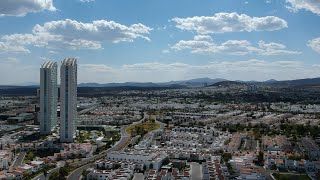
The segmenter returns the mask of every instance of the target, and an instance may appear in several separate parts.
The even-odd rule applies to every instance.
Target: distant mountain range
[[[158,83],[147,82],[145,83],[135,82],[115,83],[100,84],[98,83],[82,83],[77,86],[79,87],[170,87],[179,86],[183,87],[183,86],[187,87],[191,86],[194,87],[208,85],[223,81],[225,81],[225,79],[217,78],[218,79],[202,78],[199,78],[195,79],[178,81],[174,81]]]
[[[282,86],[289,86],[312,85],[320,85],[320,78],[299,79],[295,80],[290,80],[278,81],[274,79],[258,82],[260,81],[230,81],[225,79],[219,78],[213,79],[205,77],[207,78],[199,78],[187,80],[176,81],[164,82],[161,83],[145,82],[146,83],[138,82],[112,83],[101,84],[99,83],[82,83],[78,84],[78,87],[143,87],[141,88],[148,87],[164,87],[177,88],[198,87],[208,86],[235,85],[239,85],[254,84],[259,85]],[[0,89],[5,87],[6,88],[12,88],[20,86],[24,86],[33,87],[40,86],[36,83],[24,83],[22,84],[17,84],[9,86],[0,86]]]
[[[226,86],[224,87],[235,85],[258,85],[277,86],[284,86],[288,87],[299,86],[307,86],[316,85],[320,86],[320,78],[308,78],[310,79],[305,79],[289,80],[279,81],[272,79],[265,81],[261,82],[255,81],[228,81],[228,80],[215,83],[210,86]]]

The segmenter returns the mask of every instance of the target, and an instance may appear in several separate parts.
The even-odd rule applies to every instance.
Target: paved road
[[[267,170],[260,166],[258,166],[259,172],[267,178],[267,180],[273,180],[273,177],[272,179],[271,174],[275,171],[273,170]]]
[[[195,162],[191,162],[190,164],[191,172],[191,180],[202,180],[202,168],[201,164]]]
[[[42,173],[32,179],[35,180],[48,180],[51,174],[52,173],[58,171],[60,167],[56,167],[56,168],[49,170],[49,171],[46,177],[45,177],[43,173]]]
[[[143,173],[135,173],[135,174],[132,180],[144,180],[144,176]]]
[[[21,165],[21,163],[22,163],[24,158],[26,154],[26,152],[20,152],[17,156],[17,157],[12,166],[13,167],[15,167]]]
[[[47,176],[45,177],[43,173],[38,175],[39,176],[34,177],[33,180],[48,180],[51,174],[52,173],[57,171],[61,168],[59,167],[63,167],[65,164],[65,162],[64,161],[60,161],[57,163],[57,167],[53,169],[49,170]]]
[[[94,165],[93,163],[89,163],[89,164],[83,166],[77,169],[70,174],[67,179],[73,180],[77,180],[80,179],[81,176],[83,171],[89,168],[94,166]]]
[[[160,124],[160,129],[165,129],[165,126],[166,124],[156,120],[156,122]]]

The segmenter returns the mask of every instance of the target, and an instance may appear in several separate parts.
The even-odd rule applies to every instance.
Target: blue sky
[[[66,57],[78,57],[79,69],[79,82],[97,82],[101,83],[134,81],[139,82],[160,82],[204,77],[217,78],[224,78],[232,80],[245,80],[290,79],[320,77],[320,2],[316,0],[260,0],[202,0],[201,2],[194,0],[141,0],[137,1],[123,0],[13,0],[9,1],[0,1],[0,51],[0,84],[13,84],[39,81],[39,68],[46,60],[59,61]]]

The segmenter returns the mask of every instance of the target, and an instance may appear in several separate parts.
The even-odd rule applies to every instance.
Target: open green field
[[[276,179],[277,180],[310,180],[310,179],[307,175],[303,174],[273,174],[273,175]]]
[[[139,135],[143,136],[145,134],[149,132],[160,128],[160,124],[155,122],[153,122],[150,120],[144,122],[139,124],[131,125],[126,129],[126,132],[130,135]]]

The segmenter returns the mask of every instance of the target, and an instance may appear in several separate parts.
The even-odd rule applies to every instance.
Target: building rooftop
[[[56,63],[57,62],[50,61],[46,61],[42,66],[41,68],[44,68],[49,69],[53,68]]]
[[[66,58],[62,61],[62,65],[65,66],[72,66],[76,65],[77,61],[76,58]]]

